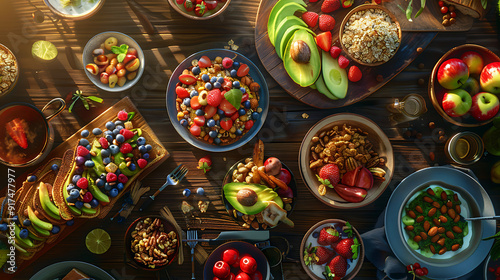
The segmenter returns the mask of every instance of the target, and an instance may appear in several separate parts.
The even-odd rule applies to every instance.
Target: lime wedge
[[[32,47],[32,53],[33,57],[48,61],[52,60],[56,58],[58,54],[57,47],[56,49],[55,45],[48,41],[44,41],[42,40],[34,43]]]
[[[106,231],[103,230],[98,228],[93,230],[87,234],[86,239],[86,246],[90,252],[94,253],[95,254],[102,254],[106,252],[110,247],[111,243],[111,239],[109,235]]]
[[[468,141],[462,138],[459,138],[457,142],[455,147],[455,151],[456,151],[458,157],[461,159],[465,158],[468,154],[470,149],[470,146]]]

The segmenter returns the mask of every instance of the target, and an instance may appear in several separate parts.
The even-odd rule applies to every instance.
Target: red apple
[[[492,93],[496,94],[500,93],[500,62],[494,62],[485,66],[482,71],[480,75],[480,83],[483,90]]]
[[[275,157],[269,157],[264,163],[265,168],[265,172],[270,175],[276,176],[280,173],[282,166],[282,165],[279,159]]]
[[[454,58],[445,61],[440,65],[438,70],[437,77],[439,84],[443,87],[447,89],[454,89],[458,88],[463,85],[469,76],[469,71],[467,65],[460,59]]]
[[[234,264],[235,262],[239,260],[239,253],[237,250],[233,249],[228,249],[223,252],[223,261],[224,261],[230,265]]]
[[[228,276],[223,280],[235,280],[236,278],[236,277],[234,273],[230,273],[229,276]]]
[[[241,272],[236,276],[236,280],[251,280],[250,276],[246,273],[245,272]]]
[[[222,279],[226,278],[230,273],[230,267],[226,262],[222,261],[218,261],[214,264],[213,271],[214,275],[219,278]]]
[[[253,257],[249,256],[245,256],[241,258],[240,263],[240,269],[244,272],[249,274],[253,274],[257,269],[257,263],[255,259]]]
[[[284,182],[285,184],[289,185],[291,181],[291,175],[289,171],[283,168],[281,168],[281,170],[277,178]]]
[[[470,114],[478,121],[483,121],[488,120],[494,117],[498,113],[500,106],[499,98],[495,95],[487,92],[481,92],[472,97],[472,106],[470,110]]]
[[[263,277],[260,271],[256,271],[252,276],[251,274],[251,279],[254,280],[262,280],[263,278]]]
[[[461,57],[461,58],[465,63],[468,67],[470,75],[477,74],[479,75],[483,69],[484,63],[483,59],[479,53],[472,51],[468,51],[464,53],[463,53]]]
[[[470,94],[466,91],[462,89],[455,89],[445,93],[442,103],[443,110],[447,113],[446,114],[452,117],[457,117],[465,115],[470,109],[472,105],[472,99]]]

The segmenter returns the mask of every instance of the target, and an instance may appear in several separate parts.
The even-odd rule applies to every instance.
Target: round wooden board
[[[351,105],[367,97],[380,88],[394,77],[411,63],[415,59],[418,54],[416,50],[420,46],[423,50],[433,40],[437,33],[433,32],[418,33],[414,32],[403,32],[401,45],[398,51],[392,59],[386,63],[379,66],[373,67],[358,65],[353,62],[349,65],[357,65],[363,73],[363,79],[356,83],[349,82],[349,88],[346,98],[339,100],[331,100],[316,90],[309,87],[301,87],[292,80],[284,69],[283,61],[277,55],[274,47],[270,42],[267,31],[267,24],[270,12],[275,4],[278,0],[262,0],[260,4],[256,19],[255,34],[255,43],[258,55],[262,63],[266,69],[279,85],[293,97],[306,104],[321,109],[336,108]],[[336,25],[332,32],[334,45],[339,46],[338,35],[340,24],[345,16],[352,8],[341,8],[329,14],[336,19]],[[317,1],[319,2],[309,3],[307,7],[308,11],[313,11],[321,15],[321,5],[323,1]],[[365,3],[361,0],[356,0],[353,7]],[[317,26],[313,30],[317,33],[321,32]],[[376,81],[379,74],[383,77],[380,81]]]

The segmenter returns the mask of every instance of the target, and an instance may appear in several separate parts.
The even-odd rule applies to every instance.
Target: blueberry
[[[217,120],[216,122],[216,126],[220,126],[220,120]]]
[[[199,75],[201,71],[199,67],[197,66],[196,66],[191,69],[193,70],[191,70],[194,75]]]
[[[147,151],[146,147],[144,145],[140,145],[142,146],[138,146],[140,147],[138,148],[139,152],[144,153],[148,152]]]
[[[218,133],[217,132],[217,131],[212,130],[209,132],[209,136],[212,138],[216,138]]]
[[[23,222],[23,226],[27,226],[25,227],[31,226],[31,221],[29,219],[25,219]]]
[[[104,133],[105,136],[109,135],[113,135],[113,130],[115,127],[113,123],[113,129],[106,130]]]
[[[38,178],[34,175],[30,175],[29,177],[28,175],[27,181],[30,182],[35,182],[37,179]]]
[[[89,144],[86,146],[85,146],[88,151],[89,149],[89,152],[92,148],[93,147]]]
[[[103,159],[103,164],[106,165],[110,163],[111,161],[112,160],[108,157],[107,157]]]
[[[240,64],[239,62],[234,61],[233,63],[233,67],[236,69],[239,68]]]
[[[59,169],[59,166],[57,164],[53,164],[51,167],[51,170],[56,171],[60,170]]]
[[[91,205],[91,208],[95,208],[99,205],[99,201],[98,200],[94,198],[94,199],[91,200],[89,204]]]
[[[190,96],[192,99],[194,96],[198,96],[199,94],[196,90],[192,90],[194,91],[191,91]]]
[[[242,130],[238,129],[236,129],[235,133],[237,136],[241,136],[242,134]]]
[[[233,81],[233,88],[240,88],[240,82],[238,81]]]
[[[251,104],[249,100],[248,100],[244,102],[244,106],[247,110],[248,109],[251,107]]]
[[[242,108],[238,110],[239,115],[242,116],[246,114],[246,110]]]
[[[147,152],[151,151],[152,150],[152,146],[150,144],[146,144],[148,145],[145,145]]]
[[[130,170],[133,171],[136,169],[136,165],[132,163],[131,163],[129,167]]]
[[[181,119],[180,122],[181,125],[186,127],[188,124],[188,123],[187,119]]]
[[[122,134],[118,134],[117,136],[116,134],[116,138],[117,142],[121,143],[125,142],[125,138]]]
[[[88,160],[91,159],[91,154],[86,154],[88,155],[84,156],[84,159]]]
[[[150,156],[149,153],[144,153],[142,156],[142,158],[147,159],[145,160],[149,159]]]
[[[137,138],[137,144],[142,145],[146,144],[146,140],[145,138],[141,136],[142,137]]]
[[[79,209],[83,208],[83,203],[84,205],[83,201],[76,201],[75,203],[75,207]]]
[[[84,146],[86,146],[90,144],[89,142],[90,141],[84,138],[81,138],[79,141],[79,145]]]
[[[109,121],[105,124],[106,129],[111,130],[113,130],[115,128],[115,124],[113,122]]]
[[[212,84],[208,83],[207,84],[206,82],[205,87],[207,90],[211,90],[212,88]]]
[[[67,192],[69,193],[71,190],[76,188],[76,186],[72,183],[70,183],[66,188]]]
[[[121,170],[119,169],[118,168],[115,172],[115,173],[117,176],[121,174]]]
[[[75,203],[77,202],[77,198],[74,198],[70,196],[69,195],[66,199],[67,202],[70,203]],[[76,204],[75,205],[76,207]]]
[[[88,130],[84,130],[82,131],[81,132],[81,136],[84,137],[88,137],[90,134]]]
[[[253,117],[251,118],[255,120],[259,119],[260,115],[258,112],[253,112],[251,116]]]
[[[99,178],[95,181],[97,187],[101,188],[102,187],[104,186],[105,182],[103,179]]]
[[[213,77],[210,79],[210,83],[212,83],[212,84],[216,82],[217,82],[217,77],[213,76],[215,77]]]
[[[234,78],[237,77],[237,70],[233,69],[230,71],[231,78],[232,77]]]
[[[72,183],[76,185],[77,181],[83,177],[80,175],[74,175],[72,178]]]
[[[117,126],[119,125],[123,126],[123,122],[119,120],[118,120],[113,123]]]
[[[120,131],[125,128],[122,126],[124,125],[117,125],[116,128],[117,129]]]
[[[225,116],[223,115],[225,114],[223,110],[219,109],[218,108],[217,114],[221,116]]]
[[[186,98],[183,100],[183,104],[186,106],[190,106],[190,103],[191,99],[190,98]]]
[[[207,126],[210,127],[214,127],[216,123],[215,120],[211,119],[210,118],[207,122]]]
[[[28,237],[29,233],[27,229],[22,229],[19,233],[19,237],[23,239],[29,238]]]
[[[182,194],[186,197],[189,197],[191,193],[192,192],[188,189],[184,189]]]
[[[213,86],[213,87],[217,89],[220,88],[221,88],[222,84],[221,86],[221,83],[217,82],[215,82]]]
[[[4,232],[7,231],[8,227],[6,223],[1,223],[0,226],[0,231]]]
[[[316,238],[319,236],[319,232],[315,231],[314,233],[313,231],[313,237]]]
[[[56,225],[54,225],[51,231],[52,234],[56,234],[60,232],[60,227]]]
[[[244,94],[246,93],[246,89],[244,87],[240,87],[240,91]]]
[[[87,160],[85,163],[85,167],[89,168],[94,167],[95,163],[91,160]]]
[[[12,222],[19,224],[19,219],[17,215],[16,215],[12,218]]]
[[[120,133],[120,130],[116,128],[113,130],[113,135],[115,136]]]
[[[203,74],[202,77],[201,77],[204,82],[208,82],[210,79],[208,74]]]
[[[197,194],[200,195],[204,195],[205,193],[204,189],[201,187],[200,186],[197,190]]]
[[[114,134],[112,135],[106,135],[105,137],[108,142],[112,143],[112,142],[114,138]]]
[[[218,77],[217,82],[222,83],[220,84],[224,83],[224,77]]]
[[[72,190],[71,188],[70,194],[69,192],[70,197],[75,198],[75,199],[79,197],[80,195],[80,191],[75,188],[73,188]]]
[[[119,152],[120,152],[119,147],[115,145],[110,145],[109,148],[111,152],[111,154],[115,155],[116,154]]]
[[[78,165],[80,166],[76,166],[74,173],[80,175],[83,173],[84,169],[83,165]]]
[[[116,188],[114,188],[109,191],[109,195],[112,197],[116,197],[119,193],[118,189]]]
[[[122,191],[124,188],[123,182],[122,184],[121,182],[117,184],[116,187],[119,191]]]
[[[206,113],[201,109],[197,109],[196,111],[196,115],[198,116],[202,116]]]
[[[70,220],[66,222],[67,227],[68,226],[70,226],[74,225],[74,220]]]
[[[101,150],[101,157],[104,158],[109,157],[110,155],[110,151],[108,149],[105,149]]]
[[[111,184],[110,186],[109,183],[106,182],[104,188],[106,191],[110,191],[112,188]]]
[[[94,128],[92,131],[93,134],[97,136],[101,134],[102,134],[102,130],[99,128]]]
[[[215,138],[214,141],[215,144],[219,145],[221,142],[220,138]]]

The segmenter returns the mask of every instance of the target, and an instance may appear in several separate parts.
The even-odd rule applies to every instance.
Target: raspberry
[[[138,161],[137,159],[137,163],[139,167],[139,168],[143,169],[148,163],[145,159],[139,159]]]
[[[227,57],[225,57],[222,62],[222,66],[226,69],[230,68],[230,66],[231,68],[233,64],[233,60],[231,58]]]
[[[91,192],[86,192],[83,197],[83,202],[85,203],[89,203],[91,200],[92,202],[93,196]]]
[[[102,137],[100,139],[99,137],[99,142],[101,146],[103,149],[107,149],[109,147],[109,143],[106,138]]]
[[[208,105],[215,107],[216,107],[220,104],[222,100],[222,96],[220,91],[219,89],[215,89],[208,92],[207,101]]]
[[[77,149],[77,156],[80,156],[85,157],[88,153],[89,155],[89,150],[86,148],[82,146],[78,146]]]
[[[126,121],[128,119],[128,115],[126,111],[124,110],[120,110],[122,111],[119,111],[117,115],[118,119],[122,121]]]
[[[334,58],[338,58],[341,52],[341,49],[340,48],[336,46],[332,46],[330,50],[330,55]]]
[[[129,143],[126,143],[122,144],[120,148],[120,152],[124,154],[131,153],[133,149]]]
[[[358,67],[354,65],[352,66],[351,66],[348,72],[348,79],[352,82],[358,82],[362,77],[362,73]]]
[[[341,54],[338,58],[338,63],[340,68],[344,69],[348,66],[350,61],[345,57],[342,55]]]
[[[76,186],[82,189],[87,189],[88,187],[88,180],[85,178],[81,178],[77,181],[76,185],[78,185]]]
[[[109,182],[113,182],[117,180],[117,175],[114,173],[109,172],[109,174],[108,172],[106,176],[106,180],[109,184]]]
[[[127,184],[128,178],[126,175],[122,174],[121,173],[118,177],[117,181],[118,179],[118,182],[125,184],[126,182]]]
[[[120,134],[122,134],[126,140],[130,139],[131,138],[135,135],[134,132],[131,131],[127,129],[122,129],[121,131],[120,129]]]

